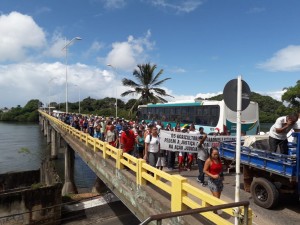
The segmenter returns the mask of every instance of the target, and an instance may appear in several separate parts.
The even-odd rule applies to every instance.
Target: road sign
[[[230,80],[225,86],[223,91],[224,101],[227,107],[231,110],[236,112],[237,110],[237,87],[238,83],[237,79],[232,79],[234,80]],[[243,80],[242,81],[242,104],[241,109],[242,111],[246,109],[248,106],[250,102],[250,94],[251,92],[249,87],[247,83]]]

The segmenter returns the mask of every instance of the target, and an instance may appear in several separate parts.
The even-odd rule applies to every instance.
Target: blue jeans
[[[203,172],[205,161],[201,160],[198,158],[197,160],[198,167],[199,169],[199,173],[198,178],[202,184],[203,182],[204,184],[204,172]]]

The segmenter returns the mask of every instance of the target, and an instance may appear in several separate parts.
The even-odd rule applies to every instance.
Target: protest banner
[[[170,151],[174,151],[187,152],[197,153],[199,141],[200,134],[193,134],[177,132],[160,130],[160,148],[164,150]],[[203,147],[208,149],[212,147],[219,147],[221,142],[224,141],[235,141],[235,136],[214,136],[208,135]]]

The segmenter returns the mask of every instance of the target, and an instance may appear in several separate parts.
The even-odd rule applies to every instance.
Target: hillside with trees
[[[19,104],[17,107],[13,107],[7,112],[0,111],[0,121],[11,121],[34,122],[38,121],[38,117],[39,117],[37,109],[38,109],[41,104],[41,103],[38,99],[34,99],[29,101],[28,101],[26,105],[23,107],[22,108]]]
[[[290,113],[292,109],[287,107],[281,102],[272,98],[273,97],[261,95],[257,93],[253,92],[251,92],[250,96],[250,100],[258,103],[259,107],[259,112],[260,122],[265,123],[271,123],[275,121],[279,116],[286,115]],[[223,94],[219,95],[218,95],[208,99],[210,100],[223,100]]]
[[[120,99],[117,99],[118,113],[118,117],[130,119],[134,119],[138,105],[156,102],[164,102],[162,97],[169,96],[164,92],[160,91],[162,90],[156,87],[168,79],[167,78],[159,81],[158,79],[162,72],[161,70],[160,72],[154,76],[153,72],[156,67],[152,67],[146,63],[147,66],[140,66],[140,70],[148,70],[143,72],[140,71],[134,71],[136,77],[138,77],[139,83],[127,79],[123,80],[124,86],[136,88],[133,90],[122,93],[122,97],[132,93],[139,93],[141,96],[136,99],[130,99],[129,101],[125,102]],[[265,96],[251,91],[250,100],[258,103],[259,107],[260,123],[272,123],[279,117],[283,115],[287,115],[293,112],[300,112],[300,79],[295,86],[284,88],[286,91],[282,96],[282,102],[276,100],[269,96]],[[80,102],[81,112],[83,114],[90,114],[99,115],[107,117],[115,117],[116,107],[116,99],[107,97],[102,99],[94,99],[90,97],[87,97]],[[38,121],[38,114],[37,109],[42,106],[40,100],[34,99],[28,102],[23,108],[19,105],[11,109],[7,112],[0,111],[0,121],[27,121],[29,122]],[[79,113],[79,102],[78,102],[68,104],[70,113]],[[58,110],[65,111],[65,103],[61,103],[51,102],[50,105]],[[224,95],[218,95],[208,99],[213,100],[222,100]],[[144,72],[148,72],[146,81],[141,78],[142,74],[146,74]],[[152,85],[155,92],[151,93],[152,89],[149,89],[149,84]],[[158,92],[158,95],[153,94]]]

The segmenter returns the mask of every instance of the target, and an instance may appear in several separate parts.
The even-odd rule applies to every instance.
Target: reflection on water
[[[96,180],[96,176],[92,170],[85,164],[79,156],[75,153],[75,163],[74,167],[75,181],[77,188],[82,190],[84,189],[91,188]],[[58,172],[62,180],[64,180],[64,154],[60,153],[57,160],[55,160],[55,165]]]
[[[40,168],[40,163],[46,156],[50,154],[50,145],[48,145],[46,139],[40,129],[39,125],[35,123],[26,123],[4,122],[0,122],[0,174],[8,172],[13,172],[31,170],[36,170]],[[75,154],[75,181],[77,188],[81,189],[84,188],[90,188],[93,184],[96,178],[96,176],[84,162]],[[64,155],[59,153],[59,158],[55,162],[57,170],[62,180],[64,179]]]
[[[37,124],[29,123],[8,123],[0,122],[0,173],[27,170],[35,170],[39,168],[41,160],[46,154],[48,147]]]

